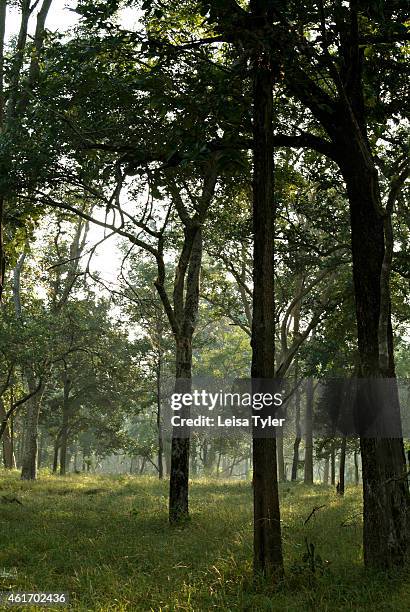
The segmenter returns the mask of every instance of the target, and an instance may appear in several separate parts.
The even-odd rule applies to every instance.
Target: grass
[[[362,610],[395,611],[410,611],[409,571],[394,575],[365,573],[362,564],[360,511],[361,495],[359,488],[349,487],[344,499],[338,498],[329,486],[284,485],[281,489],[282,522],[286,577],[283,583],[275,589],[264,581],[255,582],[252,577],[252,491],[249,483],[208,480],[194,481],[191,488],[191,520],[184,527],[170,528],[167,522],[167,483],[144,477],[69,476],[64,478],[44,475],[36,482],[21,482],[17,474],[0,473],[0,571],[17,569],[16,577],[0,577],[0,590],[31,591],[67,591],[71,597],[69,609],[75,611],[160,611],[202,612],[210,610],[231,611],[358,611]],[[314,575],[304,557],[306,550],[305,538],[314,544],[318,559]],[[304,521],[315,506],[326,505],[315,513],[305,526]],[[2,496],[15,497],[23,504],[2,502]]]

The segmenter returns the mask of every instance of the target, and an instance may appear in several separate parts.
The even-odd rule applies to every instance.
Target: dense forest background
[[[410,528],[406,426],[402,438],[385,432],[401,430],[398,378],[402,411],[410,407],[410,232],[408,131],[409,25],[408,3],[400,0],[373,1],[199,0],[126,0],[63,2],[43,0],[0,1],[0,434],[1,440],[0,521],[9,535],[0,546],[0,566],[19,568],[15,583],[7,572],[1,590],[43,590],[63,583],[39,573],[35,536],[24,543],[32,552],[24,559],[16,551],[24,527],[39,529],[31,509],[48,506],[47,495],[54,497],[53,537],[60,538],[57,514],[66,512],[71,529],[64,537],[77,556],[74,531],[93,535],[100,516],[116,541],[106,542],[107,565],[89,556],[75,583],[73,566],[44,548],[44,566],[64,575],[78,609],[118,610],[289,609],[371,609],[382,595],[379,572],[392,571],[398,610],[405,585]],[[275,439],[193,434],[190,439],[164,430],[164,387],[190,392],[192,377],[287,379],[293,392],[286,399],[287,429]],[[388,392],[358,394],[355,405],[362,415],[384,414],[372,437],[331,432],[318,438],[314,433],[325,418],[317,385],[333,379],[389,380]],[[159,563],[155,581],[167,581],[167,563],[182,568],[182,596],[163,588],[157,601],[144,573],[144,563]],[[125,528],[136,550],[146,535],[149,543],[135,570],[117,568]],[[135,571],[145,586],[133,595],[120,576]],[[221,551],[209,543],[214,528],[223,541]],[[343,404],[329,386],[327,403]],[[76,528],[75,516],[80,506],[85,515]],[[360,588],[346,568],[356,567]],[[199,552],[208,545],[214,564]]]

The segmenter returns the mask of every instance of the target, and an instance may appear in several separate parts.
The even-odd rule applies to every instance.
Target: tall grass
[[[169,527],[167,520],[167,484],[148,477],[67,476],[63,478],[42,474],[39,481],[33,483],[20,481],[17,474],[0,473],[0,576],[15,568],[16,575],[0,577],[0,590],[69,592],[71,597],[69,609],[76,611],[172,611],[203,612],[208,610],[233,611],[294,611],[379,610],[410,611],[409,571],[391,575],[366,573],[362,566],[361,529],[361,493],[359,488],[349,487],[344,498],[337,497],[332,488],[323,486],[285,485],[281,487],[282,524],[286,574],[284,582],[275,588],[263,580],[254,580],[252,574],[252,491],[249,483],[206,480],[193,481],[191,488],[191,520],[181,528]],[[314,545],[314,573],[311,558],[307,558],[306,543]],[[304,523],[312,508],[324,506],[318,510]]]

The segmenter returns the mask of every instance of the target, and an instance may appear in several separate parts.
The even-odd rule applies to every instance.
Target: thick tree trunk
[[[189,432],[185,432],[187,437],[181,437],[180,427],[172,438],[171,449],[171,463],[170,486],[169,509],[169,519],[172,524],[188,518],[189,513],[188,500],[189,466],[189,451],[190,445]],[[192,363],[192,338],[188,337],[179,337],[176,343],[176,374],[175,393],[190,393],[191,389]],[[183,407],[180,411],[181,418],[188,418],[189,414],[189,408]]]
[[[273,94],[272,89],[273,77],[268,58],[262,53],[254,58],[253,101],[254,105],[253,132],[254,173],[253,180],[253,225],[254,239],[253,284],[252,351],[252,379],[273,379],[275,371],[275,355],[274,268],[274,221],[275,217],[273,180],[274,166],[273,153]],[[254,541],[254,569],[256,573],[261,573],[279,580],[283,573],[283,565],[276,453],[276,439],[254,437],[253,442]]]
[[[310,376],[307,381],[306,398],[305,428],[305,451],[304,474],[304,484],[313,484],[313,417],[314,389],[313,380]]]
[[[368,379],[376,379],[382,377],[395,378],[392,332],[389,297],[386,293],[384,220],[382,215],[377,172],[371,161],[370,152],[366,158],[352,137],[342,166],[350,204],[353,272],[355,291],[358,344],[361,366],[361,377]],[[365,565],[378,568],[385,568],[404,563],[409,543],[409,497],[403,441],[401,437],[392,438],[383,434],[383,423],[380,437],[361,438],[361,446],[364,510],[364,523],[363,536]],[[388,399],[389,405],[389,423],[384,425],[390,430],[401,431],[397,389],[393,385]],[[373,402],[366,402],[362,397],[361,413],[375,414],[385,397],[373,397]],[[383,325],[381,319],[387,307],[387,317]],[[385,363],[386,346],[389,362]],[[362,148],[367,144],[364,140]]]

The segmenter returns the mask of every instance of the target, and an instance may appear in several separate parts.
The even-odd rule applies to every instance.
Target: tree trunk
[[[14,469],[16,466],[14,453],[13,446],[13,440],[11,428],[7,422],[2,436],[3,454],[3,462],[5,469]],[[0,422],[4,422],[6,418],[6,410],[5,410],[2,398],[0,398]]]
[[[164,443],[164,452],[165,466],[165,470],[166,476],[170,476],[171,470],[171,445],[169,439],[165,438]]]
[[[7,0],[2,0],[0,3],[0,133],[4,133],[5,123],[5,92],[4,88],[5,82],[5,67],[4,63],[5,53],[5,40],[6,26],[7,4]],[[4,286],[6,266],[6,261],[4,237],[4,227],[5,199],[3,194],[0,194],[0,303],[2,300]]]
[[[359,485],[359,479],[360,481],[359,474],[358,454],[356,450],[354,453],[354,467],[355,481],[355,485]]]
[[[146,457],[143,457],[142,460],[141,465],[139,470],[139,474],[142,475],[145,468],[146,462]]]
[[[299,463],[299,451],[301,440],[301,436],[297,436],[295,439],[293,447],[292,473],[291,478],[293,482],[297,480],[298,469]]]
[[[286,480],[284,453],[283,437],[280,431],[276,439],[277,449],[278,474],[278,478],[279,482],[285,482]]]
[[[67,367],[66,364],[63,374],[63,405],[62,424],[60,442],[60,475],[65,475],[67,468],[67,455],[68,439],[69,423],[71,414],[70,399],[71,381],[67,372]]]
[[[54,474],[57,473],[58,467],[58,460],[60,445],[60,439],[61,431],[60,431],[57,436],[54,444],[53,457],[53,462],[52,471]]]
[[[254,240],[253,271],[253,307],[251,344],[252,348],[252,363],[251,374],[253,381],[253,388],[258,386],[256,379],[273,379],[275,372],[274,250],[275,217],[273,180],[274,166],[273,131],[273,76],[269,60],[261,51],[253,60],[254,64],[253,93],[253,152],[254,164],[253,187],[253,226]],[[283,574],[283,564],[278,485],[277,476],[276,442],[274,438],[265,439],[254,436],[253,443],[254,542],[254,571],[279,580]]]
[[[37,464],[37,468],[39,471],[42,465],[44,449],[44,434],[40,432],[39,438],[38,457]]]
[[[38,425],[44,386],[34,397],[29,400],[27,410],[25,424],[25,441],[24,454],[22,464],[21,478],[24,480],[35,480],[37,476],[38,434]],[[36,387],[33,375],[30,370],[27,374],[27,378],[30,392],[34,392]]]
[[[301,426],[300,422],[301,412],[301,401],[300,388],[298,387],[295,392],[295,438],[293,448],[292,470],[291,475],[291,479],[294,483],[297,479],[299,464],[299,451],[301,440]],[[295,384],[298,384],[298,380],[299,370],[298,360],[296,360],[295,365]]]
[[[301,440],[301,428],[300,424],[301,408],[301,397],[299,385],[299,360],[297,354],[295,358],[294,378],[295,384],[297,387],[295,393],[295,439],[293,449],[293,453],[291,479],[293,482],[297,480],[298,469],[299,465],[299,451]],[[294,340],[299,337],[300,331],[301,300],[300,299],[294,309],[293,315],[294,319],[293,330],[293,336]],[[304,278],[302,274],[297,278],[297,288],[299,292],[302,290],[304,282]]]
[[[304,484],[313,484],[313,413],[314,393],[313,378],[309,377],[307,381],[306,407],[305,426],[305,451],[304,474]]]
[[[162,364],[161,355],[158,358],[156,374],[157,392],[157,423],[158,445],[158,471],[159,479],[162,480],[164,476],[163,461],[164,448],[163,439],[162,426],[161,403],[161,370]]]
[[[334,486],[335,484],[336,467],[335,462],[336,464],[335,457],[335,451],[334,444],[333,442],[332,446],[330,458],[331,462],[331,485]]]
[[[181,430],[179,427],[176,433],[172,438],[171,449],[171,463],[170,486],[169,509],[169,519],[172,524],[188,518],[189,513],[188,504],[189,462],[189,451],[190,445],[189,432],[185,431],[186,437],[181,437]],[[176,348],[176,374],[175,393],[191,393],[192,361],[192,339],[188,337],[181,337],[177,339]],[[183,407],[180,411],[181,418],[188,418],[190,413],[189,408]]]
[[[191,471],[193,476],[197,476],[198,474],[198,456],[197,458],[198,450],[198,444],[197,437],[194,436],[191,440],[190,451]]]
[[[59,472],[61,476],[65,475],[67,470],[67,458],[68,436],[68,419],[67,415],[63,415],[63,425],[61,435],[61,441],[59,457],[60,459],[60,467]]]
[[[353,269],[355,293],[358,342],[362,377],[373,380],[382,377],[395,378],[392,330],[390,312],[390,299],[388,294],[389,280],[385,278],[385,229],[381,206],[377,172],[371,159],[370,151],[365,155],[362,148],[369,149],[366,138],[361,145],[355,143],[355,137],[350,137],[342,168],[347,187],[350,206]],[[382,424],[381,437],[361,438],[362,475],[363,479],[364,519],[363,539],[365,565],[377,568],[386,568],[404,563],[409,543],[409,493],[407,481],[405,477],[406,469],[403,441],[401,437],[394,438],[383,435],[383,425],[389,430],[401,431],[397,386],[389,395],[389,423]],[[374,415],[386,399],[382,397],[373,397],[373,402],[367,402],[362,396],[359,408],[362,414]],[[382,319],[387,309],[387,317],[383,324]],[[388,354],[385,364],[386,346]]]
[[[324,464],[323,483],[323,484],[328,485],[329,479],[329,456],[326,456],[325,459]]]
[[[342,496],[344,496],[345,490],[345,474],[346,452],[346,437],[343,437],[341,447],[340,453],[339,472],[339,481],[337,493]]]

